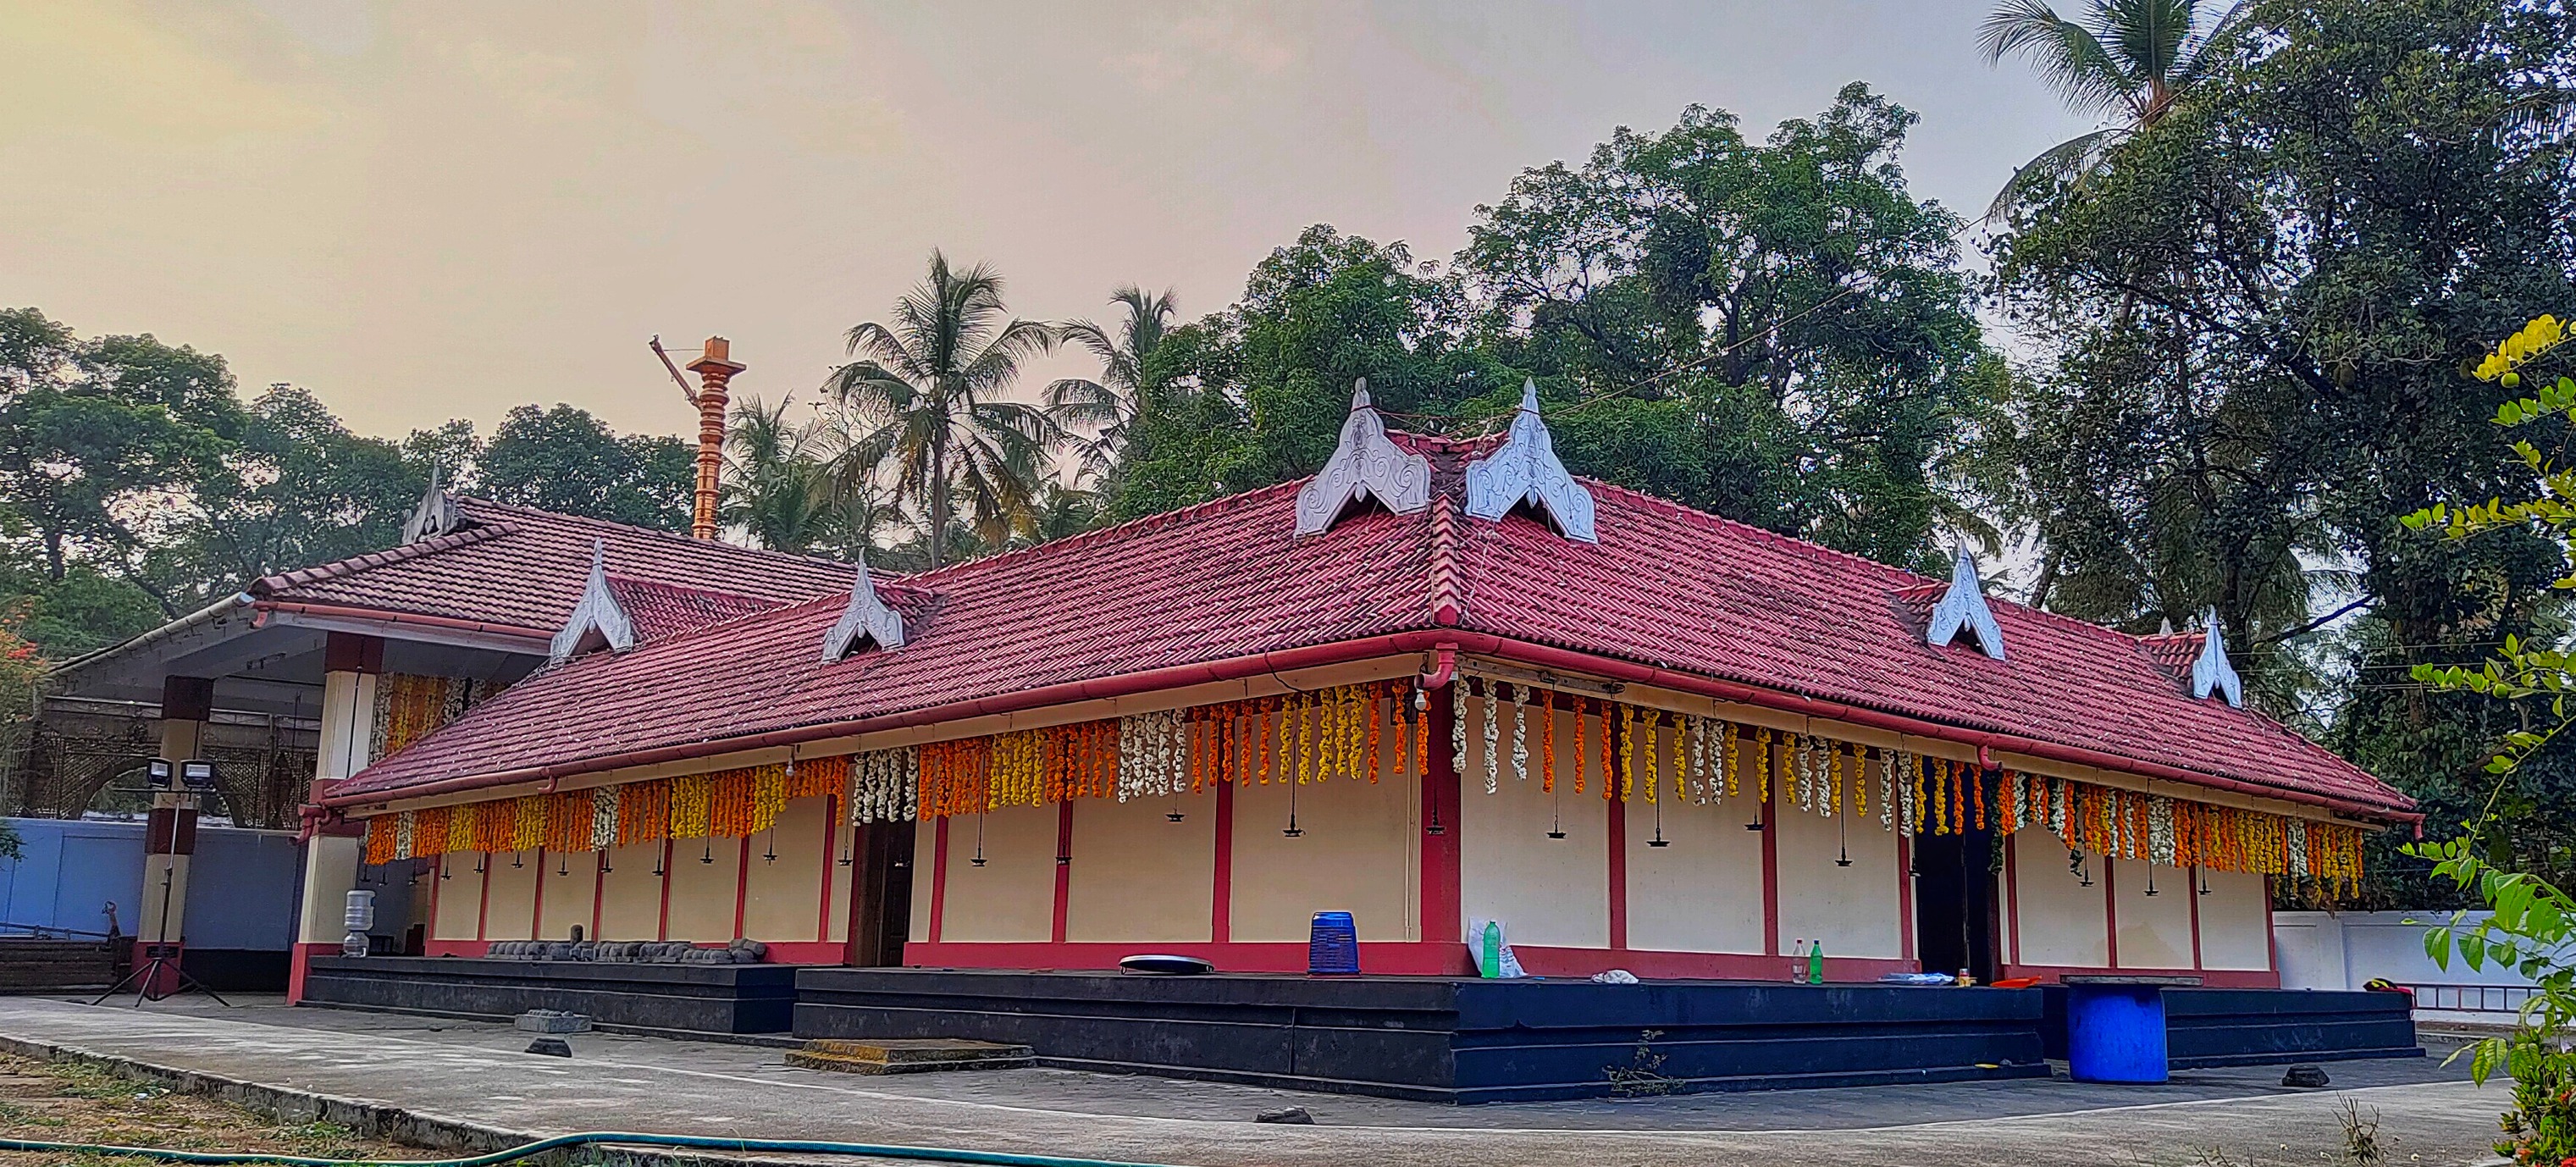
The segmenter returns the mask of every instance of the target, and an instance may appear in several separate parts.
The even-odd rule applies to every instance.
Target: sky
[[[1001,270],[1012,310],[1034,319],[1108,318],[1107,293],[1121,283],[1174,288],[1188,317],[1224,307],[1261,256],[1318,222],[1443,258],[1461,246],[1476,204],[1496,201],[1521,169],[1583,157],[1617,125],[1660,130],[1693,102],[1735,111],[1752,132],[1824,109],[1844,83],[1862,79],[1922,115],[1903,162],[1917,194],[1975,213],[2021,160],[2083,129],[2021,66],[1987,67],[1972,40],[1989,0],[1357,3],[602,3],[50,2],[0,6],[0,306],[35,306],[86,335],[139,332],[225,354],[246,392],[280,381],[311,389],[359,431],[393,436],[462,416],[487,431],[512,404],[571,402],[628,431],[694,433],[694,417],[645,344],[656,333],[685,361],[707,334],[730,337],[740,395],[814,397],[851,324],[882,317],[936,249]],[[1091,363],[1066,353],[1037,373],[1087,376]]]

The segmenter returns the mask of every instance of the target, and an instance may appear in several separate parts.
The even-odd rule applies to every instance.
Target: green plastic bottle
[[[1821,985],[1824,981],[1824,957],[1820,940],[1814,942],[1808,962],[1808,983],[1812,985]]]
[[[1501,930],[1498,922],[1489,920],[1481,936],[1480,975],[1488,980],[1501,978]]]

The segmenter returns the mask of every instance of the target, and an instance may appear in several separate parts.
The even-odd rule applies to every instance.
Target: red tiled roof
[[[606,578],[619,607],[632,624],[639,639],[656,640],[783,606],[775,601],[681,585],[611,574]]]
[[[1463,519],[1445,486],[1427,511],[1404,517],[1362,508],[1317,537],[1293,539],[1295,482],[1031,549],[909,577],[884,593],[906,620],[905,647],[823,664],[820,639],[844,606],[838,594],[544,671],[332,790],[335,803],[396,794],[412,787],[919,711],[1050,686],[1445,627],[1771,689],[1950,726],[2013,735],[2303,796],[2403,813],[2413,804],[2382,782],[2271,721],[2213,700],[2196,700],[2129,635],[1994,600],[2009,659],[1997,662],[1968,645],[1927,646],[1919,612],[1938,582],[1596,482],[1598,545],[1571,542],[1519,512],[1497,523]]]
[[[255,600],[319,604],[471,621],[550,634],[563,623],[584,589],[594,542],[604,546],[608,571],[629,580],[671,585],[773,606],[847,591],[855,569],[839,562],[748,548],[525,507],[459,497],[456,506],[472,526],[385,551],[263,578],[247,589]]]

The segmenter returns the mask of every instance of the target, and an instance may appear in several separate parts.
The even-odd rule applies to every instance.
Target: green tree
[[[1576,470],[1897,564],[1940,557],[1936,529],[1992,535],[1967,502],[1957,464],[1992,407],[2001,378],[1979,335],[1973,292],[1959,265],[1956,215],[1910,194],[1897,158],[1916,116],[1855,83],[1817,118],[1786,121],[1764,142],[1747,141],[1732,114],[1693,106],[1661,134],[1620,128],[1578,168],[1559,163],[1522,172],[1500,203],[1480,208],[1458,267],[1482,312],[1477,331],[1498,361],[1536,374],[1557,407],[1558,449]],[[1476,411],[1492,425],[1516,403],[1517,381],[1487,389]]]
[[[250,404],[226,474],[209,476],[196,490],[190,517],[147,558],[172,594],[188,594],[193,604],[268,574],[349,557],[397,543],[403,521],[426,487],[425,473],[406,463],[395,443],[355,435],[308,390],[277,384]]]
[[[1061,431],[1039,407],[1005,399],[1026,361],[1051,349],[1057,336],[1047,324],[1009,317],[1002,298],[1003,279],[986,264],[955,272],[943,254],[933,251],[925,280],[900,298],[888,323],[869,321],[850,328],[845,341],[855,360],[836,369],[825,386],[865,429],[853,447],[891,485],[896,498],[926,516],[927,566],[935,568],[951,561],[947,553],[952,519],[964,518],[989,546],[997,546],[1028,525],[1045,478],[1045,459],[1062,440]]]
[[[1255,265],[1241,299],[1226,310],[1167,333],[1144,366],[1151,392],[1142,396],[1109,517],[1132,518],[1311,473],[1332,452],[1355,381],[1366,378],[1374,403],[1417,428],[1435,428],[1462,400],[1519,383],[1466,340],[1463,293],[1432,264],[1417,262],[1405,244],[1382,244],[1317,224]]]
[[[2234,0],[2205,14],[2200,0],[2091,0],[2082,21],[2063,18],[2044,0],[2005,0],[1981,25],[1978,42],[1989,65],[2017,52],[2027,57],[2045,80],[2077,114],[2118,117],[2119,123],[2057,144],[2018,169],[1988,207],[1988,220],[2006,219],[2021,201],[2078,179],[2095,168],[2123,139],[2155,126],[2189,90],[2219,65],[2247,2]]]
[[[117,566],[133,577],[133,563],[162,534],[157,525],[171,510],[155,503],[182,496],[204,479],[219,474],[243,423],[231,376],[220,356],[163,344],[149,335],[102,337],[84,341],[32,308],[0,311],[0,502],[13,536],[30,544],[47,578],[61,580],[78,561]],[[148,579],[134,578],[168,608],[173,600]]]
[[[480,491],[495,500],[665,530],[687,529],[695,486],[695,449],[677,438],[655,435],[617,435],[588,412],[564,403],[544,410],[528,404],[511,408],[482,451],[475,473]]]
[[[2533,476],[2488,422],[2507,393],[2460,374],[2495,336],[2576,299],[2576,155],[2528,118],[2576,76],[2576,15],[2562,8],[2461,0],[2282,0],[2252,6],[2184,100],[2128,139],[2088,178],[2033,203],[1995,253],[2002,300],[2036,350],[1987,465],[2014,468],[1994,492],[2042,541],[2039,600],[2060,611],[2141,631],[2212,608],[2264,704],[2420,798],[2436,831],[2471,815],[2486,793],[2477,766],[2514,714],[2411,683],[2412,666],[2475,663],[2491,645],[2563,628],[2552,549],[2526,533],[2434,546],[2389,519],[2434,502],[2526,496]],[[2576,837],[2576,763],[2548,756],[2525,771],[2531,833]],[[2373,893],[2396,900],[2426,893],[2417,865],[2382,849]],[[2327,641],[2302,634],[2352,603],[2355,623]]]

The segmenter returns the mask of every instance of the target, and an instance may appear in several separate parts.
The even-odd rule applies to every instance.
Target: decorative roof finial
[[[603,541],[595,539],[591,566],[584,592],[550,644],[550,662],[559,664],[587,649],[603,644],[614,652],[628,651],[637,642],[633,623],[622,609],[607,580]]]
[[[905,633],[900,615],[884,604],[875,589],[862,555],[859,561],[847,608],[823,638],[821,659],[826,663],[840,661],[856,649],[863,638],[873,641],[881,651],[902,648]]]
[[[453,531],[462,525],[462,517],[452,499],[442,487],[439,463],[432,462],[426,492],[405,523],[402,534],[403,542],[407,544]]]
[[[1466,514],[1474,519],[1499,520],[1524,501],[1538,506],[1567,538],[1596,544],[1595,503],[1588,490],[1573,478],[1553,452],[1551,436],[1540,415],[1538,395],[1533,379],[1525,379],[1524,395],[1504,442],[1485,457],[1470,462],[1466,469]]]
[[[1982,585],[1972,556],[1962,547],[1955,557],[1951,584],[1932,612],[1927,633],[1927,643],[1937,647],[1950,645],[1963,630],[1972,636],[1978,648],[1993,659],[2004,660],[2006,655],[2001,631],[1982,593]]]
[[[2204,631],[2201,652],[2191,668],[2192,693],[2195,699],[2207,699],[2215,690],[2231,707],[2243,708],[2242,681],[2229,660],[2223,643],[2221,628],[2215,607],[2211,605],[2204,618]]]
[[[1381,416],[1371,404],[1364,377],[1355,383],[1351,410],[1340,433],[1338,447],[1319,472],[1301,488],[1296,501],[1296,535],[1318,534],[1328,529],[1351,503],[1364,496],[1372,497],[1396,514],[1411,514],[1428,507],[1431,482],[1430,462],[1423,456],[1398,447],[1388,436]]]

